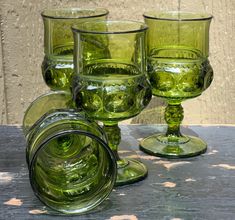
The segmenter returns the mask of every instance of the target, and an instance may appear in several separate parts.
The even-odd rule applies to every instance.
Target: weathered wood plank
[[[168,160],[150,156],[138,151],[138,139],[165,130],[165,126],[145,126],[134,125],[130,126],[121,126],[123,136],[122,145],[120,149],[120,155],[140,159],[147,165],[149,172],[147,179],[135,184],[123,187],[115,188],[108,199],[96,210],[90,214],[79,216],[70,217],[70,219],[93,220],[135,219],[142,220],[174,219],[221,220],[219,219],[228,220],[234,219],[235,213],[235,164],[234,160],[235,154],[235,127],[221,126],[204,127],[194,126],[182,129],[184,133],[189,133],[192,135],[198,135],[208,143],[208,150],[206,154],[194,158],[179,160]],[[68,217],[62,216],[52,216],[56,214],[42,205],[34,195],[30,187],[28,177],[28,173],[25,160],[25,142],[21,131],[18,127],[4,126],[0,126],[0,219],[41,219],[65,219]],[[42,211],[52,213],[33,214]],[[121,216],[126,215],[126,218]]]

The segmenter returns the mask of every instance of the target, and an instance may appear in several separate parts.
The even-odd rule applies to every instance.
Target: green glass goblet
[[[168,104],[165,111],[165,119],[168,125],[166,134],[155,134],[146,138],[140,142],[140,149],[148,153],[153,155],[171,158],[189,157],[198,155],[205,152],[207,147],[206,143],[198,137],[182,135],[180,131],[180,125],[183,118],[183,109],[181,105],[182,101],[199,96],[202,92],[208,88],[212,81],[213,75],[213,70],[208,60],[209,52],[209,28],[212,16],[207,14],[180,12],[149,12],[144,14],[145,21],[149,28],[147,35],[147,51],[148,73],[152,87],[153,95],[160,97],[165,98]]]
[[[116,178],[117,167],[115,158],[111,150],[107,144],[107,140],[101,128],[94,122],[87,119],[82,112],[78,112],[72,109],[73,106],[70,93],[62,91],[57,91],[45,94],[37,98],[28,108],[25,114],[23,125],[23,130],[27,142],[26,155],[29,171],[30,182],[33,190],[36,195],[44,204],[57,211],[67,214],[79,214],[87,212],[93,209],[103,202],[112,191]]]
[[[121,140],[120,130],[118,126],[118,122],[138,115],[147,105],[150,101],[152,95],[150,85],[147,79],[146,74],[145,45],[145,38],[147,26],[144,23],[131,21],[102,21],[98,22],[87,22],[77,26],[73,26],[75,53],[74,63],[76,76],[73,81],[73,93],[77,106],[82,108],[90,118],[103,122],[103,129],[107,136],[109,145],[116,157],[118,167],[118,171],[116,185],[123,185],[132,183],[144,179],[147,175],[147,168],[140,161],[131,159],[121,159],[118,154],[118,146]]]
[[[53,90],[70,90],[71,79],[73,74],[73,37],[71,29],[71,25],[92,20],[105,20],[109,12],[105,9],[100,8],[94,9],[66,8],[64,9],[50,9],[43,11],[41,15],[42,15],[44,24],[44,54],[45,52],[44,60],[42,64],[42,73],[45,83]]]

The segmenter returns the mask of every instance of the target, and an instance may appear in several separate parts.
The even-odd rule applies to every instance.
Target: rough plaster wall
[[[24,112],[31,101],[41,94],[48,90],[42,79],[40,67],[43,57],[43,26],[40,13],[44,8],[61,7],[104,7],[109,9],[111,19],[133,19],[142,20],[142,12],[154,9],[159,10],[176,10],[178,6],[178,0],[118,0],[114,1],[100,0],[42,0],[38,1],[32,0],[0,0],[0,29],[1,33],[0,56],[0,89],[0,119],[1,123],[21,123]],[[211,27],[211,54],[210,58],[215,74],[215,80],[209,89],[200,97],[185,102],[185,124],[196,123],[235,123],[235,88],[234,84],[235,78],[235,47],[235,4],[234,0],[203,0],[199,1],[187,0],[181,0],[181,8],[184,10],[194,10],[212,13],[215,17]],[[136,118],[132,119],[132,123],[154,123],[163,122],[164,101],[155,97],[146,110]]]
[[[183,104],[185,115],[183,123],[186,124],[235,124],[235,46],[235,0],[201,0],[197,1],[187,0],[181,0],[181,10],[192,11],[200,11],[213,14],[214,18],[211,24],[210,33],[210,54],[209,59],[212,65],[214,72],[214,79],[210,87],[200,96],[194,99],[186,100]],[[134,119],[135,122],[150,123],[164,122],[164,107],[153,102],[152,101],[151,107],[146,110],[141,115]],[[151,116],[146,117],[146,113]],[[155,115],[157,111],[158,116]]]
[[[5,97],[4,88],[5,86],[4,81],[5,83],[4,76],[5,78],[4,73],[3,65],[4,67],[3,59],[1,59],[0,62],[0,123],[2,124],[6,124],[6,108]],[[3,49],[1,41],[0,44],[0,58],[4,57],[3,56]],[[2,37],[2,32],[1,27],[0,25],[0,39],[2,40],[1,35]],[[1,25],[1,15],[0,17],[0,23]]]
[[[209,58],[214,71],[214,80],[208,90],[206,91],[198,98],[186,101],[184,105],[185,109],[185,122],[194,123],[215,123],[219,124],[221,123],[230,124],[235,123],[235,0],[212,0],[210,1],[201,1],[201,5],[203,10],[213,14],[214,18],[211,24],[210,39],[210,56]],[[183,1],[186,3],[182,5],[183,10],[197,9],[196,1],[189,4],[190,1]]]

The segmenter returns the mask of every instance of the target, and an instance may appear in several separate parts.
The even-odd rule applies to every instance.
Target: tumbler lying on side
[[[110,148],[108,147],[106,138],[100,127],[94,122],[87,120],[82,114],[72,109],[73,105],[70,94],[62,91],[58,92],[51,92],[36,99],[29,107],[26,112],[23,123],[23,128],[27,143],[26,157],[28,162],[30,182],[33,190],[38,198],[45,204],[53,209],[67,214],[84,213],[94,208],[102,202],[111,192],[115,182],[117,173],[117,169],[114,156]],[[37,107],[41,106],[41,111],[37,112]]]

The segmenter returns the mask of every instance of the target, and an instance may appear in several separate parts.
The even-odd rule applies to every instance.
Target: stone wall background
[[[43,58],[43,25],[40,13],[43,9],[49,8],[72,7],[104,7],[109,9],[111,19],[128,19],[143,20],[142,15],[145,11],[156,9],[157,10],[177,10],[178,6],[178,0],[118,0],[114,1],[104,0],[42,0],[38,1],[34,0],[0,0],[0,34],[1,38],[0,51],[0,124],[21,124],[24,112],[30,103],[38,96],[49,90],[44,83],[41,74],[40,66]],[[210,31],[210,60],[214,70],[214,80],[210,88],[199,97],[194,99],[188,100],[183,104],[185,112],[184,124],[235,124],[235,0],[181,0],[181,9],[189,11],[199,11],[211,13],[214,15]],[[148,107],[140,115],[133,119],[126,121],[129,123],[163,123],[164,101],[155,97]]]

